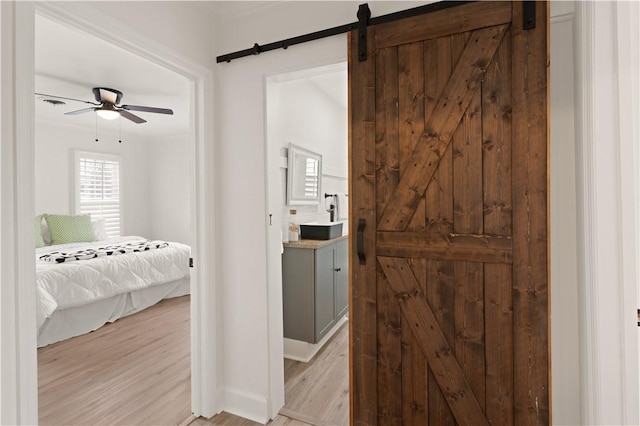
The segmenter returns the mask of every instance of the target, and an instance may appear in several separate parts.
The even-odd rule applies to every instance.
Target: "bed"
[[[189,266],[190,246],[175,242],[151,242],[140,236],[127,236],[101,241],[48,245],[36,249],[36,271],[38,348],[50,344],[95,330],[105,324],[147,308],[164,299],[190,294]],[[148,248],[144,250],[121,250],[127,253],[109,253],[108,247],[140,247],[151,243],[162,243],[162,246]]]

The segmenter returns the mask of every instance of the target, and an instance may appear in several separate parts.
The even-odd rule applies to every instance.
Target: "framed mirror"
[[[322,155],[308,150],[290,143],[288,147],[287,180],[287,205],[312,205],[321,203]]]

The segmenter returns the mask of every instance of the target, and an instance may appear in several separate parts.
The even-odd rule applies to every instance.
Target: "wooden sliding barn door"
[[[548,147],[547,62],[548,4],[535,1],[535,29],[524,29],[523,17],[525,2],[497,2],[471,3],[367,28],[367,61],[358,61],[358,31],[349,36],[351,258],[351,420],[355,425],[535,425],[550,423],[547,177]]]

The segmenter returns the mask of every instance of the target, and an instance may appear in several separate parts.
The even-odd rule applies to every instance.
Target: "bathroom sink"
[[[308,222],[300,225],[301,239],[326,240],[336,238],[342,235],[343,222]]]

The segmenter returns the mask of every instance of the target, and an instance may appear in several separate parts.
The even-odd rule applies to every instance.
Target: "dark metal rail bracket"
[[[358,42],[358,51],[359,61],[366,61],[367,57],[367,28],[371,14],[368,4],[364,4],[360,5],[357,13],[358,21],[358,35],[359,39]]]

